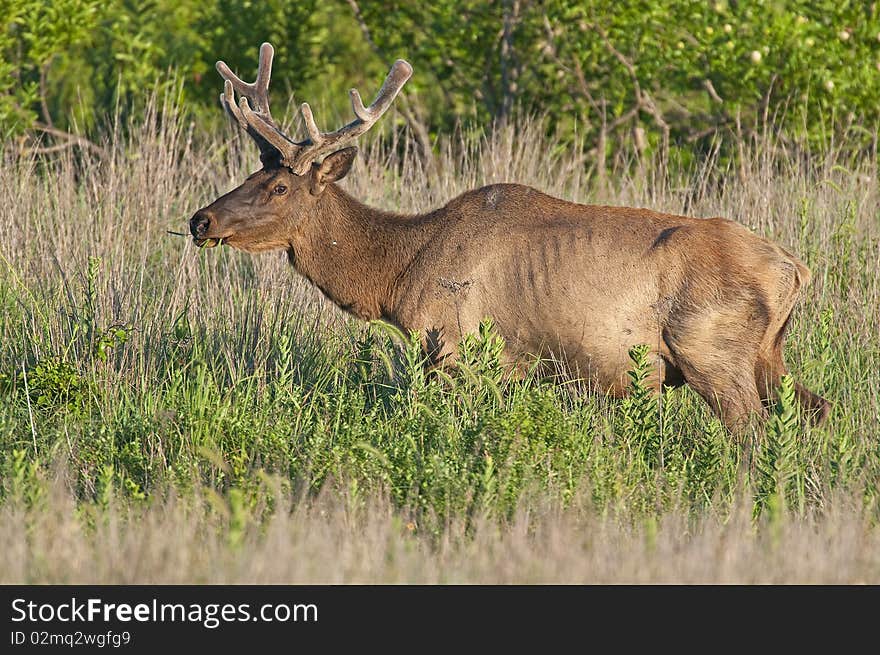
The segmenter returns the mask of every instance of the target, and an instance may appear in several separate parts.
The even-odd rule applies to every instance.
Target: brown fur
[[[643,342],[651,346],[656,373],[653,385],[689,383],[731,428],[741,427],[752,413],[763,413],[786,369],[782,354],[785,331],[800,290],[809,280],[809,270],[789,252],[724,218],[698,219],[633,208],[581,205],[554,198],[526,186],[499,183],[466,193],[425,215],[403,216],[368,208],[334,184],[347,174],[355,155],[354,147],[333,153],[302,176],[272,165],[252,175],[243,185],[196,213],[190,226],[199,245],[221,237],[226,244],[250,252],[285,249],[293,266],[339,306],[364,320],[381,319],[423,335],[425,349],[440,366],[453,362],[461,335],[475,331],[483,318],[491,316],[507,344],[506,356],[512,366],[535,356],[555,355],[598,390],[618,395],[627,392],[628,349]],[[829,402],[798,385],[799,400],[820,420],[828,414]]]

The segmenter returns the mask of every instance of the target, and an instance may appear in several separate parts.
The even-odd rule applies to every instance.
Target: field
[[[846,155],[832,144],[821,155],[789,150],[768,132],[746,140],[737,166],[709,154],[701,164],[680,168],[658,159],[619,156],[607,189],[598,189],[578,148],[546,137],[539,119],[523,119],[480,135],[464,131],[440,140],[435,170],[425,174],[409,134],[370,142],[344,185],[369,204],[406,212],[429,209],[472,187],[494,182],[521,182],[566,199],[733,218],[793,250],[811,267],[813,278],[795,312],[785,355],[794,377],[835,403],[827,425],[810,428],[787,393],[770,418],[739,441],[727,433],[690,389],[669,390],[660,401],[637,388],[645,363],[633,359],[634,396],[622,402],[584,393],[578,382],[508,381],[497,365],[500,343],[490,328],[462,344],[463,364],[452,375],[424,375],[419,348],[385,326],[348,319],[291,271],[283,254],[251,257],[224,248],[202,251],[165,230],[183,231],[193,211],[241,182],[257,162],[251,144],[225,133],[201,136],[167,107],[106,137],[106,158],[69,149],[44,160],[20,154],[13,140],[4,144],[0,181],[0,583],[695,582],[803,582],[880,583],[880,212],[875,155]]]

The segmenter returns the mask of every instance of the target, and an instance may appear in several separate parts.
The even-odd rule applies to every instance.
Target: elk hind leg
[[[763,387],[762,398],[775,399],[781,376],[788,373],[783,361],[783,350],[785,337],[791,320],[792,310],[797,299],[800,289],[809,282],[810,273],[806,266],[785,250],[781,249],[787,260],[787,266],[783,266],[778,269],[783,274],[778,278],[777,296],[780,300],[778,316],[783,319],[780,323],[769,325],[765,337],[765,345],[762,350],[767,355],[759,358],[756,369],[756,382],[759,388]],[[830,412],[832,404],[824,398],[810,391],[800,383],[795,383],[795,395],[813,424],[821,424]]]
[[[754,370],[759,345],[749,338],[755,326],[742,320],[743,313],[733,306],[695,315],[686,316],[672,329],[664,331],[664,340],[672,353],[674,365],[681,373],[686,383],[703,398],[731,432],[742,433],[754,416],[762,417],[766,414],[759,395]]]
[[[771,326],[767,333],[763,352],[758,357],[755,368],[755,379],[763,407],[768,408],[778,400],[778,393],[781,377],[788,374],[783,358],[784,339],[791,319],[791,308],[790,306],[781,327]],[[832,405],[828,400],[812,392],[796,381],[795,386],[795,395],[811,421],[818,426],[827,418]]]
[[[782,376],[789,374],[783,362],[781,348],[774,348],[771,353],[761,356],[756,363],[755,372],[755,378],[761,401],[764,407],[768,408],[778,401],[778,390]],[[812,392],[800,383],[795,382],[795,394],[798,401],[806,412],[811,422],[816,425],[823,423],[831,410],[832,404],[821,396]]]

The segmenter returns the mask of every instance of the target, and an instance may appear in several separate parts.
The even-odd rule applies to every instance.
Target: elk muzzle
[[[221,242],[221,238],[207,236],[213,226],[216,222],[211,214],[203,209],[195,213],[190,220],[190,231],[193,237],[195,245],[199,247],[213,247],[217,245]]]

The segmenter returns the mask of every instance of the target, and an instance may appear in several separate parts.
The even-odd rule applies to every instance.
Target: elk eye
[[[286,193],[287,192],[287,188],[284,184],[279,184],[274,187],[273,192],[277,195],[282,195]]]

